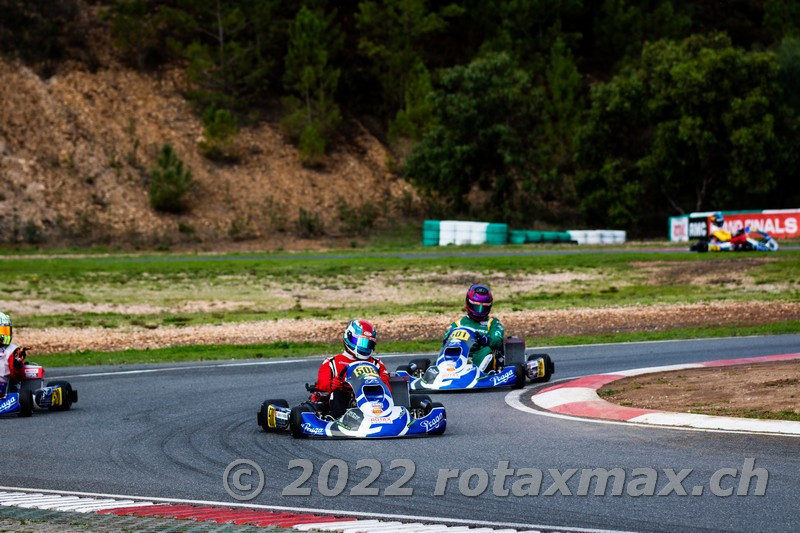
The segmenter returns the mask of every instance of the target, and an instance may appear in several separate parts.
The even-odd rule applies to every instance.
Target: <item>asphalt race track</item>
[[[262,399],[285,398],[293,405],[305,398],[303,383],[314,380],[319,359],[297,361],[216,363],[53,369],[47,377],[67,377],[79,391],[80,401],[69,413],[38,413],[29,419],[9,418],[0,420],[0,485],[129,495],[235,502],[223,489],[223,471],[234,459],[250,459],[260,465],[267,476],[262,494],[248,503],[530,524],[563,530],[582,528],[647,531],[800,531],[797,493],[800,488],[800,438],[700,432],[655,428],[627,427],[548,418],[517,411],[503,402],[508,389],[478,393],[437,395],[447,408],[448,428],[443,437],[373,441],[294,440],[289,435],[265,434],[256,424],[256,411]],[[800,352],[800,335],[551,348],[559,378],[642,367],[742,357]],[[581,468],[623,468],[630,480],[634,468],[694,469],[683,483],[688,496],[619,496],[605,495],[576,496]],[[460,494],[457,478],[449,482],[444,496],[433,496],[439,468],[482,468],[491,475],[500,460],[508,460],[510,468],[537,468],[545,472],[540,496],[493,496],[491,477],[486,492],[474,498]],[[741,469],[746,458],[755,458],[755,466],[770,472],[765,496],[754,496],[755,478],[748,496],[712,496],[708,486],[712,473],[723,467]],[[384,468],[371,487],[383,489],[398,479],[403,469],[389,470],[392,459],[412,459],[417,466],[407,486],[414,489],[413,496],[353,496],[348,494],[370,471],[356,468],[357,460],[378,459]],[[349,478],[340,497],[322,497],[316,481],[323,464],[333,458],[343,459],[349,467]],[[283,497],[280,492],[299,477],[301,470],[287,468],[291,459],[310,459],[316,470],[304,487],[312,488],[312,496]],[[573,495],[541,496],[552,483],[547,469],[579,469],[567,484]],[[392,370],[408,358],[386,357],[387,366]],[[691,496],[695,485],[706,485],[702,496]],[[668,483],[663,473],[658,479],[658,491]],[[329,486],[334,487],[337,471],[333,468]],[[505,486],[509,489],[516,477],[510,476]],[[730,478],[722,485],[737,486]]]

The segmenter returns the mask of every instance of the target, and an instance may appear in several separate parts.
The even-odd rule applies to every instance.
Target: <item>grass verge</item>
[[[270,358],[288,358],[312,356],[321,357],[340,352],[341,344],[301,343],[280,341],[275,343],[246,345],[204,345],[182,346],[155,349],[115,351],[111,352],[89,351],[40,355],[30,358],[47,367],[157,363]],[[772,335],[800,333],[800,321],[788,321],[747,327],[737,326],[694,328],[682,328],[653,332],[638,332],[596,335],[542,337],[525,340],[528,347],[651,341],[763,335]],[[425,339],[417,341],[380,343],[381,353],[408,353],[435,352],[439,349],[436,340]]]

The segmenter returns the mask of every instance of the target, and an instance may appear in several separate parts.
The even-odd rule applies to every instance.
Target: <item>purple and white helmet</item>
[[[481,284],[474,284],[469,289],[466,296],[466,312],[470,319],[477,321],[483,321],[487,319],[491,310],[493,299],[491,291],[488,286]]]

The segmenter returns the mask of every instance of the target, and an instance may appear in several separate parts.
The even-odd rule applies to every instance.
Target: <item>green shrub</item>
[[[178,158],[170,144],[164,144],[161,150],[161,155],[158,160],[158,168],[152,168],[149,186],[149,193],[151,206],[158,211],[173,213],[181,213],[187,209],[185,198],[190,189],[192,177],[189,170],[184,169],[183,162]]]
[[[236,119],[227,109],[218,109],[212,105],[204,112],[203,119],[205,127],[204,135],[205,140],[199,143],[203,155],[210,160],[224,162],[236,162],[241,158],[234,141],[235,137],[238,131],[238,124]]]
[[[312,237],[322,235],[324,231],[321,223],[318,214],[314,212],[309,212],[300,207],[298,219],[296,224],[299,235],[303,237]]]

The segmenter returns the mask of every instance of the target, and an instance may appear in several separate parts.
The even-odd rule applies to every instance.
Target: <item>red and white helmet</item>
[[[349,322],[343,334],[343,342],[345,351],[352,356],[361,360],[366,360],[371,356],[375,348],[377,340],[377,332],[373,325],[368,321],[355,319]]]

